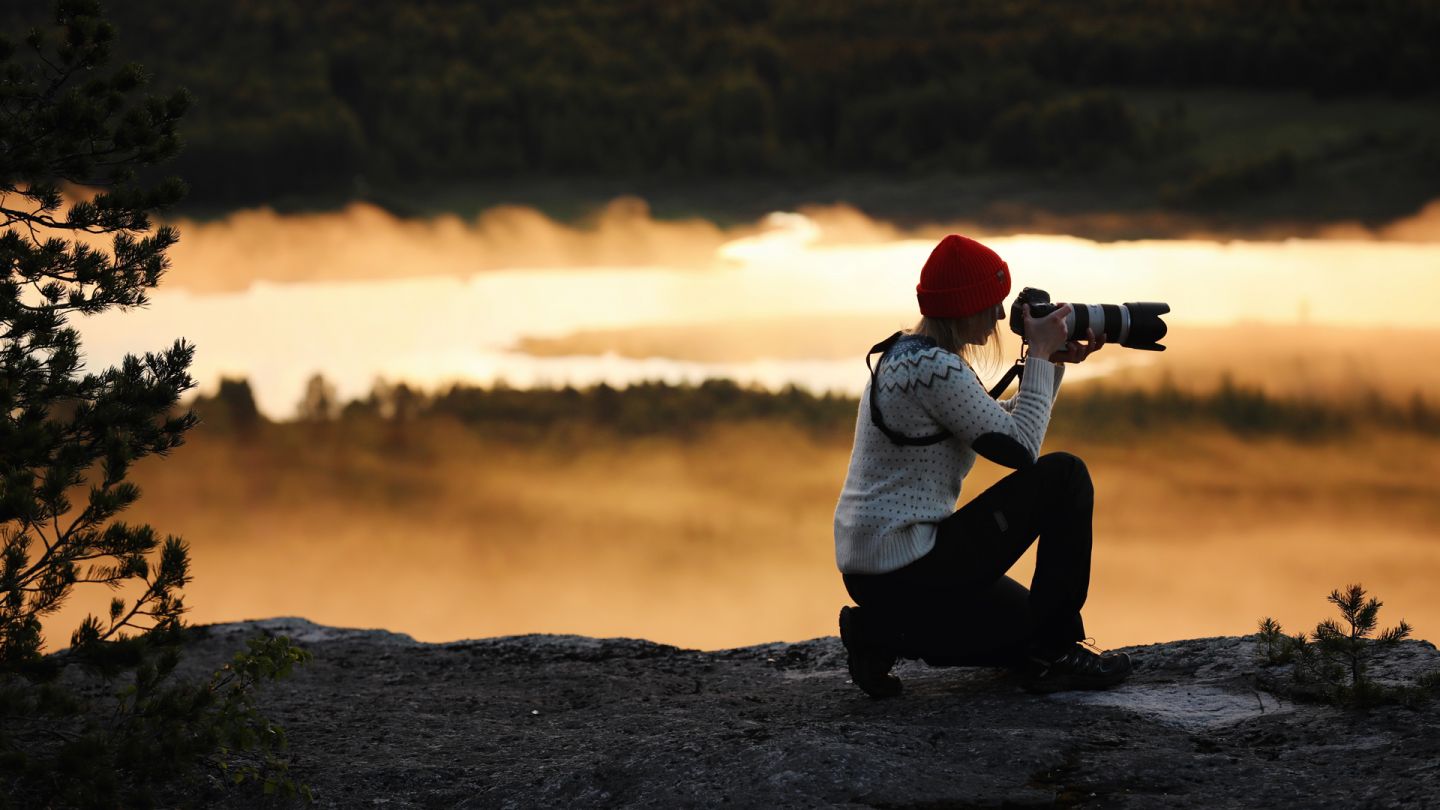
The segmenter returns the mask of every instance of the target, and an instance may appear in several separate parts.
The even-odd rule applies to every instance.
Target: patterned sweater
[[[1028,451],[1031,460],[1038,458],[1063,367],[1031,357],[1016,396],[1005,400],[993,401],[976,375],[960,356],[942,349],[923,336],[905,335],[895,344],[877,370],[878,395],[868,383],[861,397],[851,460],[833,520],[837,565],[842,573],[870,574],[892,572],[922,557],[934,547],[937,523],[954,513],[963,480],[975,462],[974,440],[992,432],[1013,438]],[[951,438],[928,446],[894,445],[871,421],[869,398],[876,395],[887,426],[908,436],[919,437],[949,430]]]

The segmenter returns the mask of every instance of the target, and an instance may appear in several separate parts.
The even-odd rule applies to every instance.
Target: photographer
[[[1039,453],[1065,363],[1080,363],[1106,343],[1090,330],[1085,341],[1067,341],[1068,303],[1045,317],[1033,318],[1025,305],[1024,333],[1030,348],[1018,393],[1008,400],[992,400],[968,362],[988,344],[994,347],[1011,283],[1009,267],[991,249],[966,237],[950,234],[938,244],[923,267],[917,291],[921,321],[871,350],[884,352],[862,396],[850,466],[835,514],[836,559],[848,592],[859,606],[841,608],[840,626],[854,683],[876,698],[900,693],[901,683],[890,671],[898,657],[921,658],[933,665],[989,665],[1014,667],[1026,688],[1037,692],[1110,687],[1128,676],[1132,664],[1125,654],[1097,654],[1079,643],[1085,636],[1080,614],[1089,586],[1093,489],[1085,463],[1069,453]],[[954,512],[963,481],[978,454],[1015,471]],[[1037,564],[1029,590],[1005,574],[1038,537]]]

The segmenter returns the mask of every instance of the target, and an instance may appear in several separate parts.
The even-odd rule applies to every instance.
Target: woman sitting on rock
[[[890,671],[898,657],[921,658],[936,666],[986,665],[1014,667],[1032,692],[1107,687],[1126,679],[1132,666],[1124,653],[1097,654],[1080,643],[1086,637],[1080,614],[1088,590],[1092,537],[1093,489],[1086,465],[1072,454],[1039,454],[1064,364],[1081,362],[1105,343],[1091,332],[1087,341],[1067,341],[1068,304],[1040,319],[1024,311],[1028,354],[1018,394],[1008,400],[992,400],[965,358],[997,339],[1011,282],[1009,267],[989,248],[964,236],[949,235],[940,242],[923,267],[916,293],[922,318],[913,330],[898,333],[872,350],[884,352],[861,398],[851,462],[835,515],[836,559],[848,592],[859,607],[842,607],[839,620],[853,681],[874,698],[899,694],[902,684]],[[963,481],[978,454],[1015,471],[954,512]],[[1038,537],[1037,563],[1029,590],[1005,574]]]

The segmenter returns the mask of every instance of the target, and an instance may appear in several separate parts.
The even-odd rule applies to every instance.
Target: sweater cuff
[[[1046,360],[1031,357],[1026,359],[1025,366],[1025,372],[1022,377],[1020,391],[1033,393],[1049,399],[1054,396],[1057,366]]]

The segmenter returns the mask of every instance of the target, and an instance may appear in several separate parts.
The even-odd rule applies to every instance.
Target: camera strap
[[[938,433],[920,437],[910,437],[892,429],[885,423],[878,404],[878,391],[877,370],[890,350],[905,333],[901,331],[897,331],[889,337],[873,346],[866,354],[866,363],[871,375],[871,384],[869,398],[871,421],[888,438],[897,445],[924,446],[935,444],[950,438],[953,434],[947,430]],[[870,356],[878,352],[881,356],[872,368]]]
[[[888,353],[905,333],[898,331],[875,345],[866,353],[866,364],[871,376],[869,406],[872,423],[896,445],[927,446],[949,439],[953,434],[948,430],[922,437],[910,437],[892,429],[885,422],[877,401],[878,382],[877,371]],[[988,393],[992,399],[997,399],[1016,378],[1023,379],[1025,355],[1028,346],[1028,342],[1023,345],[1021,356]],[[881,356],[872,367],[870,357],[878,352]]]
[[[1018,378],[1023,381],[1025,362],[1029,352],[1029,344],[1022,334],[1021,352],[1019,357],[1012,366],[989,391],[988,395],[993,399],[998,400],[1010,384]]]
[[[1004,374],[994,387],[991,388],[988,393],[992,399],[999,399],[1001,395],[1012,382],[1018,378],[1023,380],[1024,364],[1023,359],[1017,359],[1013,366]]]

